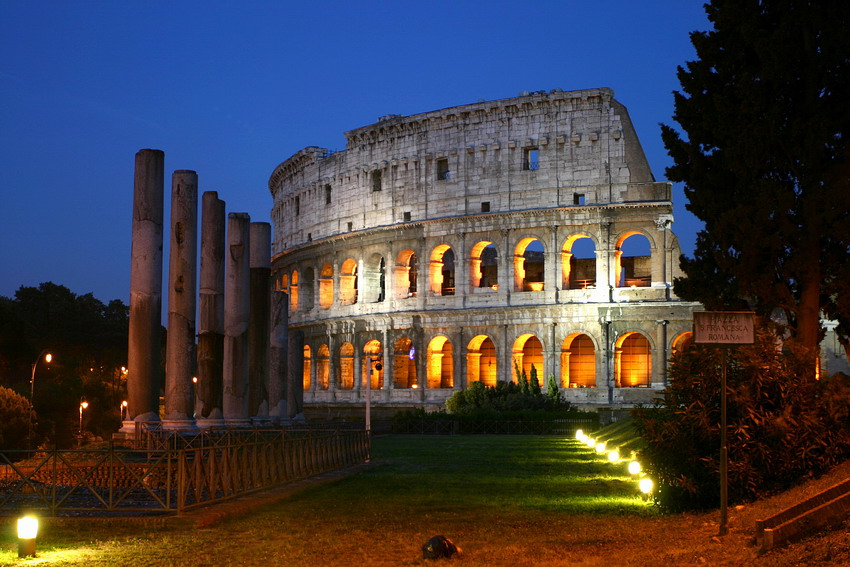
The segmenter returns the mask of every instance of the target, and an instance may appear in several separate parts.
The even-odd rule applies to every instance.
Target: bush
[[[36,417],[29,400],[10,389],[0,386],[0,450],[26,449],[31,433],[35,431]]]
[[[778,348],[775,334],[769,329],[758,329],[755,345],[728,349],[695,346],[673,357],[670,368],[670,385],[656,406],[639,408],[633,411],[636,429],[646,442],[646,448],[641,453],[646,469],[656,480],[659,488],[656,497],[658,504],[672,510],[717,507],[719,500],[720,423],[720,381],[723,356],[727,356],[727,430],[729,503],[747,501],[788,487],[803,478],[817,475],[850,456],[850,382],[843,374],[819,381],[811,380],[804,357],[790,350]]]

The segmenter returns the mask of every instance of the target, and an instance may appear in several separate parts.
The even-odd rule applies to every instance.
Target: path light
[[[18,537],[18,554],[19,558],[30,556],[36,557],[36,540],[38,529],[38,519],[32,516],[26,516],[18,519],[17,527]]]
[[[88,408],[89,405],[84,396],[81,399],[79,407],[79,434],[82,435],[83,421],[83,410]]]
[[[575,436],[576,439],[581,440],[584,436],[585,435],[582,429],[577,429]]]
[[[641,471],[641,466],[639,462],[637,461],[631,461],[628,466],[628,472],[633,475],[638,475]]]
[[[649,477],[645,477],[639,480],[639,485],[640,491],[645,494],[648,494],[653,491],[654,485],[653,481]]]
[[[608,455],[608,460],[611,462],[615,462],[619,460],[620,456],[619,451],[616,449],[612,449],[614,450],[609,451],[607,457]]]
[[[606,444],[605,442],[601,442],[596,445],[596,451],[599,455],[606,452]]]
[[[591,437],[587,437],[585,441],[585,444],[589,447],[595,447],[596,443],[595,439],[594,439]]]

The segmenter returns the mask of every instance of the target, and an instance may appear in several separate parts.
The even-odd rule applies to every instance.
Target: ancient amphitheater
[[[515,98],[475,103],[411,116],[385,115],[374,124],[346,132],[346,150],[335,152],[311,145],[277,166],[268,183],[274,202],[273,278],[278,289],[288,292],[290,333],[303,334],[303,383],[305,404],[361,404],[368,386],[374,404],[433,406],[476,380],[489,385],[515,379],[515,366],[537,375],[541,383],[554,378],[566,398],[580,405],[625,406],[648,400],[666,385],[666,359],[691,338],[691,312],[700,305],[675,298],[671,283],[678,272],[679,245],[672,231],[671,184],[655,181],[625,107],[606,89],[523,93]]]

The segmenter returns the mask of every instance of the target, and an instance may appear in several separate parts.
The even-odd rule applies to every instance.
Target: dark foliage
[[[777,342],[774,329],[760,328],[755,345],[733,349],[694,347],[674,356],[670,368],[670,385],[664,392],[663,400],[653,407],[638,408],[633,412],[636,430],[647,442],[641,456],[649,473],[657,480],[659,505],[672,510],[716,507],[719,501],[720,415],[720,388],[722,357],[727,356],[728,483],[730,503],[746,501],[785,488],[807,477],[819,474],[850,456],[850,379],[838,374],[827,380],[815,381],[806,378],[807,358],[788,343],[783,350]]]
[[[36,420],[30,404],[26,398],[7,388],[0,387],[0,450],[12,450],[27,449],[30,444],[34,447],[38,445],[38,439],[33,434]]]

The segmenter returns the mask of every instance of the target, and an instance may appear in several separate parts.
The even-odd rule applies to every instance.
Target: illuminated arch
[[[437,246],[432,250],[429,269],[430,283],[432,295],[439,296],[449,296],[455,294],[455,256],[451,247],[445,243]]]
[[[381,342],[373,339],[368,341],[364,346],[362,360],[361,375],[364,388],[367,379],[371,379],[369,383],[372,390],[377,390],[383,387],[383,379],[384,375],[383,362],[383,354]]]
[[[470,284],[473,289],[479,288],[497,290],[498,288],[498,255],[496,247],[489,241],[480,241],[472,247],[470,254]]]
[[[615,380],[617,387],[647,387],[651,385],[652,365],[652,357],[651,346],[648,340],[643,334],[636,332],[628,332],[617,339],[615,346]]]
[[[416,260],[417,260],[414,250],[407,249],[400,252],[396,257],[395,270],[395,297],[400,298],[415,297],[417,294],[417,277],[418,273]]]
[[[684,351],[694,346],[693,332],[689,331],[680,334],[676,337],[674,339],[672,343],[672,350],[671,354],[674,356],[679,353]]]
[[[343,305],[349,305],[356,304],[358,299],[358,283],[357,264],[356,260],[349,258],[343,262],[339,278],[340,282],[340,303]]]
[[[586,333],[575,333],[566,337],[562,344],[561,355],[561,386],[567,388],[575,388],[596,387],[596,350],[594,342]]]
[[[289,284],[290,278],[289,274],[285,273],[281,276],[280,283],[280,291],[284,292],[289,293]]]
[[[311,347],[308,345],[304,345],[303,354],[303,390],[308,392],[311,388],[311,379],[312,357]]]
[[[362,291],[364,303],[375,303],[384,301],[385,297],[386,286],[386,267],[384,257],[376,253],[371,255],[365,263],[364,269]]]
[[[352,344],[348,342],[344,342],[339,349],[339,388],[345,390],[349,390],[354,388],[354,348]]]
[[[334,272],[333,268],[329,263],[323,264],[320,272],[319,285],[319,300],[320,308],[327,309],[333,305],[334,301]]]
[[[545,382],[545,370],[543,354],[543,349],[541,341],[534,334],[523,334],[516,339],[513,346],[512,357],[513,365],[512,369],[513,381],[517,382],[516,367],[525,372],[527,378],[530,383],[532,376],[532,366],[538,379],[538,384],[542,387]]]
[[[431,389],[448,388],[452,388],[454,384],[453,375],[453,351],[451,342],[444,336],[437,336],[430,341],[427,352],[427,387]]]
[[[317,367],[317,385],[318,389],[325,390],[329,389],[330,363],[330,352],[327,344],[321,344],[317,351],[317,359],[316,363]]]
[[[292,272],[290,287],[290,292],[289,296],[290,300],[290,311],[294,312],[298,311],[299,305],[299,274],[297,269]]]
[[[515,291],[543,291],[545,268],[545,248],[540,240],[535,237],[522,238],[515,249],[514,258],[514,285]]]
[[[395,342],[393,350],[393,384],[395,388],[418,388],[416,366],[416,352],[411,339],[407,337],[401,337]]]
[[[566,239],[561,252],[562,284],[562,289],[587,289],[596,287],[596,242],[587,234],[580,233],[571,236]]]
[[[637,231],[628,231],[621,235],[617,241],[614,253],[614,274],[616,287],[651,287],[652,274],[651,267],[651,251],[652,241],[645,233]],[[646,251],[646,254],[633,254],[625,255],[622,248],[629,240],[631,245],[637,247],[642,251]]]
[[[495,345],[488,335],[478,335],[471,340],[467,348],[467,384],[479,381],[488,386],[495,386],[497,381],[497,361]]]

